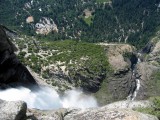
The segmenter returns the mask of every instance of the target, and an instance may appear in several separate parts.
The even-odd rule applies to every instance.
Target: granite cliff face
[[[105,48],[104,49],[109,60],[109,63],[112,69],[106,78],[103,82],[101,87],[99,91],[96,94],[97,97],[101,104],[104,105],[104,104],[119,100],[123,100],[129,98],[127,99],[132,99],[133,97],[134,92],[136,89],[136,78],[134,74],[133,73],[133,67],[137,62],[137,58],[135,54],[136,50],[136,48],[130,45],[126,44],[114,44],[100,43],[101,46]],[[130,95],[130,98],[127,97]]]
[[[125,99],[129,94],[133,92],[136,86],[135,83],[135,79],[132,75],[132,69],[131,67],[133,63],[132,62],[130,59],[130,58],[125,57],[125,53],[126,55],[127,53],[131,55],[131,57],[134,56],[133,53],[135,50],[136,49],[132,46],[126,44],[122,45],[118,44],[116,45],[109,45],[107,49],[106,47],[107,54],[109,57],[109,61],[113,69],[113,72],[109,75],[108,82],[109,92],[112,93],[113,98],[116,99]]]
[[[122,57],[125,60],[121,63],[122,59],[118,58],[118,55],[116,55],[117,59],[115,58],[119,62],[119,66],[121,66],[125,63],[123,62],[127,60],[128,66],[126,64],[126,67],[120,67],[120,69],[115,71],[113,75],[109,78],[110,90],[112,91],[110,92],[115,94],[115,99],[124,99],[128,94],[129,99],[134,99],[132,98],[139,100],[147,99],[147,98],[155,96],[159,96],[160,91],[157,89],[159,84],[159,72],[160,68],[159,63],[159,35],[158,35],[150,41],[145,47],[138,51],[134,51],[136,50],[134,49],[125,53],[121,53]],[[113,61],[109,63],[111,64],[116,60],[111,60]],[[116,51],[115,49],[112,50]]]
[[[159,75],[160,77],[159,71],[160,67],[159,66],[159,35],[157,32],[157,34],[145,47],[138,51],[133,47],[126,44],[110,44],[104,43],[99,45],[102,45],[105,49],[107,57],[108,55],[109,62],[112,68],[112,71],[107,77],[102,84],[101,89],[97,92],[96,96],[97,96],[100,103],[104,105],[105,103],[110,102],[110,100],[114,101],[127,99],[134,100],[142,100],[146,99],[150,97],[159,96],[160,92],[158,85],[159,85]],[[106,95],[107,93],[107,97],[105,97]]]

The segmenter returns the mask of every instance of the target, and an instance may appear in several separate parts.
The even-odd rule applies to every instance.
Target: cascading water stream
[[[137,96],[137,94],[140,88],[141,84],[139,79],[136,79],[136,89],[133,94],[132,99],[133,101]]]
[[[137,78],[136,74],[137,74],[139,73],[135,73],[136,65],[140,63],[141,61],[139,57],[138,57],[137,62],[133,65],[132,70],[132,76],[136,77],[135,78],[136,87],[134,91],[130,93],[128,97],[126,98],[129,100],[135,100],[135,99],[137,96],[137,94],[141,86],[140,78],[139,77]],[[138,56],[142,56],[141,55],[139,52],[138,55]]]

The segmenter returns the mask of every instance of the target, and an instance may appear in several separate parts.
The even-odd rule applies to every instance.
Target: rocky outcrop
[[[20,62],[14,53],[16,49],[16,48],[12,43],[11,41],[6,34],[5,29],[3,26],[0,26],[0,58],[0,83],[6,84],[13,83],[23,84],[24,86],[31,85],[36,85],[36,81],[35,80],[24,65]]]
[[[145,114],[133,111],[134,110],[124,109],[109,109],[106,107],[102,107],[104,108],[99,108],[83,110],[77,109],[61,109],[54,111],[44,111],[34,110],[30,110],[28,114],[30,114],[30,117],[27,118],[33,120],[39,119],[37,120],[159,120],[154,116]]]
[[[109,62],[111,66],[112,70],[108,75],[106,79],[107,83],[107,84],[106,88],[102,88],[106,90],[108,95],[106,95],[111,97],[109,98],[113,101],[112,102],[115,100],[119,100],[126,99],[129,94],[134,92],[134,91],[136,87],[135,76],[131,75],[133,74],[132,69],[132,64],[134,64],[134,58],[135,58],[133,53],[135,50],[135,48],[134,47],[127,44],[114,44],[100,43],[105,49],[107,56],[109,60]],[[108,102],[110,101],[108,100],[107,100]],[[100,101],[102,100],[101,98]]]
[[[20,120],[24,119],[26,115],[27,107],[26,103],[20,101],[14,102],[8,102],[0,100],[0,120]]]
[[[46,111],[39,110],[33,109],[28,109],[27,114],[26,120],[159,120],[154,116],[137,112],[130,109],[126,108],[123,107],[123,109],[121,108],[122,106],[118,108],[109,108],[109,106],[103,106],[105,107],[95,108],[85,109],[85,110],[73,108],[62,109]],[[139,105],[142,104],[132,103],[135,105]],[[145,107],[146,102],[144,102],[144,103],[142,106],[144,105]],[[135,108],[133,105],[132,108],[134,107]],[[130,106],[129,108],[131,108]]]
[[[158,81],[154,79],[159,73],[157,73],[160,69],[160,61],[159,57],[160,51],[160,43],[157,39],[159,38],[156,38],[156,40],[153,40],[146,45],[139,53],[136,52],[134,48],[128,45],[124,44],[101,44],[105,47],[107,55],[109,58],[109,62],[111,65],[113,70],[107,79],[107,91],[108,97],[109,95],[113,102],[113,100],[118,100],[125,99],[127,98],[132,100],[134,99],[143,100],[149,97],[154,96],[158,96],[160,90],[158,89],[157,88],[156,84],[158,85],[160,84]]]
[[[40,19],[40,21],[38,24],[37,22],[35,26],[36,30],[36,33],[39,34],[47,35],[48,34],[51,32],[55,32],[53,31],[58,32],[57,26],[51,18],[42,17],[44,18]]]
[[[135,48],[133,46],[126,44],[114,44],[100,43],[100,45],[102,45],[104,47],[109,60],[109,62],[111,65],[111,66],[115,73],[119,73],[117,72],[125,70],[123,71],[125,71],[129,68],[130,68],[131,63],[130,62],[130,61],[125,58],[124,55],[128,53],[131,53],[135,51]]]
[[[34,22],[34,17],[32,16],[30,16],[26,18],[26,23],[30,23]]]
[[[64,119],[65,120],[159,120],[155,117],[150,115],[144,114],[137,112],[127,109],[106,109],[105,107],[103,108],[88,110],[80,111],[76,111],[72,113],[72,112],[66,115]]]

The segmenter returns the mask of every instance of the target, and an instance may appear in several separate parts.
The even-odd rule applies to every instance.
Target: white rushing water
[[[130,95],[126,98],[129,100],[135,100],[135,99],[137,96],[137,94],[141,86],[141,82],[139,78],[136,78],[135,80],[136,84],[136,88],[134,92],[129,94]],[[139,55],[137,63],[135,64],[137,64],[141,63],[141,59],[139,58],[141,55],[141,53],[138,53],[138,57]],[[134,68],[132,72],[132,76],[135,76],[135,69],[134,71],[135,67],[134,65]]]
[[[85,109],[85,108],[96,107],[98,106],[95,98],[91,96],[83,94],[84,93],[80,90],[72,90],[66,91],[64,95],[61,98],[60,96],[54,89],[46,87],[43,87],[35,91],[34,92],[29,89],[24,87],[19,87],[21,88],[13,88],[5,90],[0,90],[0,99],[8,101],[16,101],[21,100],[26,102],[29,109],[30,108],[34,108],[44,110],[48,110],[62,108],[66,108],[73,107]]]
[[[134,100],[136,97],[139,90],[141,86],[140,81],[139,79],[136,79],[136,90],[134,91],[132,100]]]

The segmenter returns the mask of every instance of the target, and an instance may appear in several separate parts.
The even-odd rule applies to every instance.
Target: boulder
[[[12,102],[8,102],[1,100],[0,101],[0,120],[22,120],[26,115],[27,106],[26,103],[25,103],[21,101]]]
[[[66,112],[67,114],[67,109],[52,110],[47,110],[49,111],[45,110],[47,111],[42,110],[32,109],[28,109],[27,114],[26,120],[63,120],[63,117]]]

